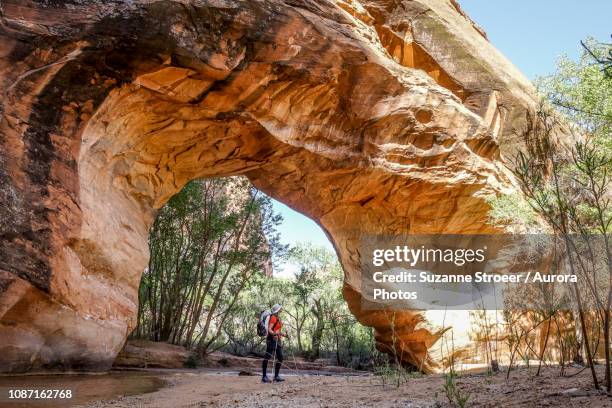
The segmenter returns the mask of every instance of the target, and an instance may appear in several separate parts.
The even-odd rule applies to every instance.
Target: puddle
[[[136,372],[126,372],[116,371],[104,374],[44,375],[14,376],[0,376],[0,407],[69,407],[95,401],[112,399],[117,397],[143,394],[155,391],[166,385],[166,381],[160,378],[159,374]],[[40,399],[10,399],[9,390],[39,390],[70,390],[73,398]]]
[[[230,368],[203,368],[195,370],[173,369],[114,371],[102,374],[71,374],[11,376],[0,376],[0,408],[9,407],[69,407],[127,396],[139,395],[153,392],[167,385],[169,380],[173,382],[185,377],[193,377],[205,375],[213,375],[223,377],[237,377],[243,375],[252,376],[255,383],[259,383],[260,370],[253,368],[249,368],[245,370],[238,370]],[[9,390],[46,390],[71,390],[73,398],[65,399],[9,399]],[[370,375],[367,373],[336,373],[318,370],[304,370],[284,369],[282,373],[284,377],[355,376]]]

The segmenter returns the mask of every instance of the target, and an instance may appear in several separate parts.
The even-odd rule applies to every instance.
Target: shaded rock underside
[[[423,312],[404,311],[396,316],[393,342],[388,318],[383,313],[361,310],[359,243],[363,235],[411,233],[490,233],[497,229],[488,223],[486,197],[512,189],[512,180],[504,166],[504,157],[516,149],[515,131],[534,100],[531,86],[516,69],[488,43],[481,30],[451,0],[285,1],[117,1],[65,2],[4,0],[0,30],[0,72],[2,97],[0,131],[0,321],[0,372],[60,369],[100,370],[109,368],[135,323],[139,278],[148,260],[147,235],[156,210],[193,178],[244,174],[258,188],[318,222],[332,240],[345,271],[344,297],[359,321],[375,328],[378,345],[382,350],[394,343],[405,361],[430,372],[439,367],[440,357],[430,350],[442,332]]]

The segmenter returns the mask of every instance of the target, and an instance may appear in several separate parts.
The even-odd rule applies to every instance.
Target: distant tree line
[[[369,364],[374,348],[372,330],[359,324],[349,311],[341,295],[343,277],[341,268],[335,254],[325,249],[302,243],[290,249],[280,244],[277,227],[283,219],[273,211],[271,199],[251,186],[247,179],[240,177],[195,180],[188,184],[160,210],[149,234],[150,261],[140,284],[138,324],[131,337],[181,345],[198,350],[201,356],[219,349],[239,355],[261,355],[265,346],[255,329],[260,312],[276,303],[283,303],[285,328],[291,337],[285,343],[291,353],[312,360],[325,357],[340,365],[363,366]],[[271,276],[273,261],[287,260],[295,271],[289,276],[277,278]]]
[[[139,294],[138,326],[132,336],[194,347],[206,352],[220,337],[226,320],[235,312],[240,294],[258,276],[262,275],[270,266],[272,254],[282,252],[275,229],[281,217],[273,213],[270,199],[252,187],[245,178],[218,178],[193,181],[187,185],[161,209],[151,229],[149,238],[150,256],[149,264],[142,277]]]
[[[364,368],[371,365],[373,356],[379,357],[374,348],[374,341],[372,329],[361,325],[350,312],[342,296],[343,271],[335,255],[327,249],[303,243],[291,248],[288,255],[289,262],[295,269],[292,276],[281,278],[258,280],[242,297],[242,314],[234,316],[235,320],[223,328],[228,337],[230,349],[233,353],[243,355],[260,353],[262,349],[252,328],[253,323],[252,312],[280,302],[283,306],[283,320],[290,338],[284,344],[290,348],[290,353],[311,360],[322,358],[328,359],[330,363],[358,368]],[[250,326],[245,324],[250,321]]]

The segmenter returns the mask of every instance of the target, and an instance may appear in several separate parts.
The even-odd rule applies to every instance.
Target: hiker
[[[274,375],[273,382],[281,382],[285,380],[278,376],[283,359],[281,340],[281,337],[287,337],[282,334],[281,335],[282,323],[279,317],[279,314],[282,308],[281,304],[275,304],[272,309],[270,314],[265,317],[265,325],[267,333],[266,338],[266,353],[262,365],[262,382],[267,383],[271,382],[267,375],[267,368],[269,359],[275,357]]]

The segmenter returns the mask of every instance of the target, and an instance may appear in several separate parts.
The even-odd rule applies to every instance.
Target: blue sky
[[[554,71],[556,58],[564,53],[574,58],[579,55],[580,46],[579,41],[590,35],[607,43],[612,33],[612,0],[458,0],[462,7],[470,17],[486,31],[490,41],[531,79]]]
[[[590,35],[607,43],[612,33],[612,0],[460,0],[460,4],[470,17],[486,31],[491,42],[517,66],[530,79],[554,72],[556,59],[563,53],[576,58],[580,51],[579,41]],[[274,209],[283,215],[284,221],[279,229],[283,243],[294,245],[294,243],[308,241],[318,245],[333,249],[326,236],[316,223],[279,202],[274,202]],[[288,266],[284,266],[283,274],[289,273]]]

